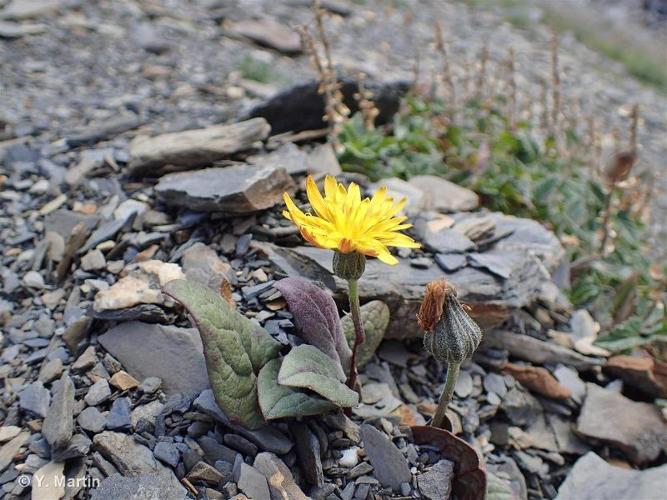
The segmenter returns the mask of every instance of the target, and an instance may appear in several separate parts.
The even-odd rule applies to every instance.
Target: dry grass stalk
[[[487,67],[489,56],[488,47],[486,43],[484,43],[481,50],[480,55],[480,63],[478,76],[476,84],[476,98],[481,99],[484,95]]]
[[[334,147],[339,150],[340,146],[338,138],[344,124],[350,114],[350,110],[344,103],[340,85],[334,68],[330,45],[324,27],[324,11],[321,7],[319,0],[313,0],[313,9],[319,42],[324,55],[321,57],[317,48],[314,37],[305,26],[298,29],[304,50],[309,55],[314,68],[317,72],[320,80],[319,93],[324,96],[325,104],[325,114],[324,119],[328,124],[330,131],[330,137]]]
[[[363,73],[359,73],[357,77],[358,87],[358,91],[354,96],[355,100],[356,100],[363,119],[364,125],[367,130],[373,130],[375,127],[375,120],[379,114],[379,110],[372,99],[373,96],[372,92],[365,87],[365,81],[366,75]]]
[[[611,230],[610,225],[611,214],[613,209],[612,204],[613,193],[620,184],[628,179],[633,168],[637,161],[638,153],[637,133],[639,117],[638,105],[634,105],[630,116],[631,120],[630,125],[630,146],[629,150],[619,150],[619,134],[618,129],[614,130],[615,147],[616,151],[609,166],[605,171],[605,179],[608,185],[608,191],[605,204],[605,210],[602,225],[602,231],[603,231],[600,251],[603,255],[609,240]],[[625,192],[624,195],[633,205],[639,205],[639,200],[631,193]],[[627,200],[621,199],[620,202],[623,203]]]
[[[545,131],[550,130],[550,119],[548,97],[548,85],[545,79],[541,79],[541,92],[540,99],[542,110],[541,118],[540,123],[540,127]]]
[[[639,111],[639,104],[634,104],[630,115],[631,119],[630,132],[630,145],[629,149],[636,155],[638,152],[638,133]]]
[[[453,112],[456,108],[456,91],[451,69],[451,65],[445,41],[443,36],[441,27],[439,23],[435,21],[434,26],[435,49],[440,53],[442,73],[442,81],[447,90],[446,99],[448,102],[448,108]]]
[[[517,88],[515,74],[516,67],[515,58],[515,53],[513,48],[509,48],[506,66],[507,64],[507,76],[508,98],[508,108],[507,113],[510,126],[513,131],[516,129],[516,119],[517,97]]]
[[[559,135],[559,128],[561,108],[561,94],[560,89],[561,85],[558,53],[559,49],[558,38],[557,34],[554,29],[550,43],[551,57],[552,96],[552,108],[551,119],[552,131],[555,137]]]

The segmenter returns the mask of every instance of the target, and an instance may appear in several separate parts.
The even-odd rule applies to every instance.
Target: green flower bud
[[[357,280],[364,274],[366,259],[364,255],[357,252],[344,253],[336,251],[333,257],[333,270],[335,275],[346,280]]]
[[[429,283],[418,317],[420,325],[426,330],[424,338],[424,348],[437,359],[443,362],[460,364],[474,353],[482,339],[482,331],[475,321],[471,319],[464,308],[458,300],[455,290],[443,279]]]

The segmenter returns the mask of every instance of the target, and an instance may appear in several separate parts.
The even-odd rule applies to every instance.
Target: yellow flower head
[[[305,213],[298,208],[287,193],[282,194],[288,210],[283,212],[284,216],[296,225],[305,239],[313,245],[322,248],[336,250],[342,253],[357,252],[368,256],[375,257],[388,264],[397,264],[398,260],[390,253],[387,247],[419,248],[420,244],[399,231],[410,228],[411,224],[403,223],[408,218],[399,214],[405,205],[405,198],[397,202],[387,195],[386,188],[382,187],[370,198],[361,199],[360,187],[352,182],[347,189],[330,175],[325,178],[325,197],[320,192],[313,178],[309,176],[307,180],[307,196],[315,214]]]

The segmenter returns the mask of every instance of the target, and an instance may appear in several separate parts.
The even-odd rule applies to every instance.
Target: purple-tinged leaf
[[[350,364],[351,352],[344,335],[336,305],[331,295],[309,280],[298,277],[289,277],[277,282],[275,286],[283,295],[295,320],[300,336],[308,343],[316,347],[340,364],[347,372]]]

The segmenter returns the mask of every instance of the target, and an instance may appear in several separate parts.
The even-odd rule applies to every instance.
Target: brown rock
[[[125,371],[121,370],[114,374],[109,381],[111,385],[123,391],[135,388],[139,386],[139,382],[133,377]]]
[[[568,399],[571,395],[571,391],[565,387],[561,385],[551,373],[544,368],[531,366],[523,366],[509,363],[502,369],[503,373],[510,374],[525,387],[531,391],[555,399]]]
[[[640,390],[653,397],[663,398],[667,397],[667,363],[657,361],[649,357],[643,357],[622,355],[618,355],[609,359],[603,369],[609,374],[619,378],[625,383]]]

